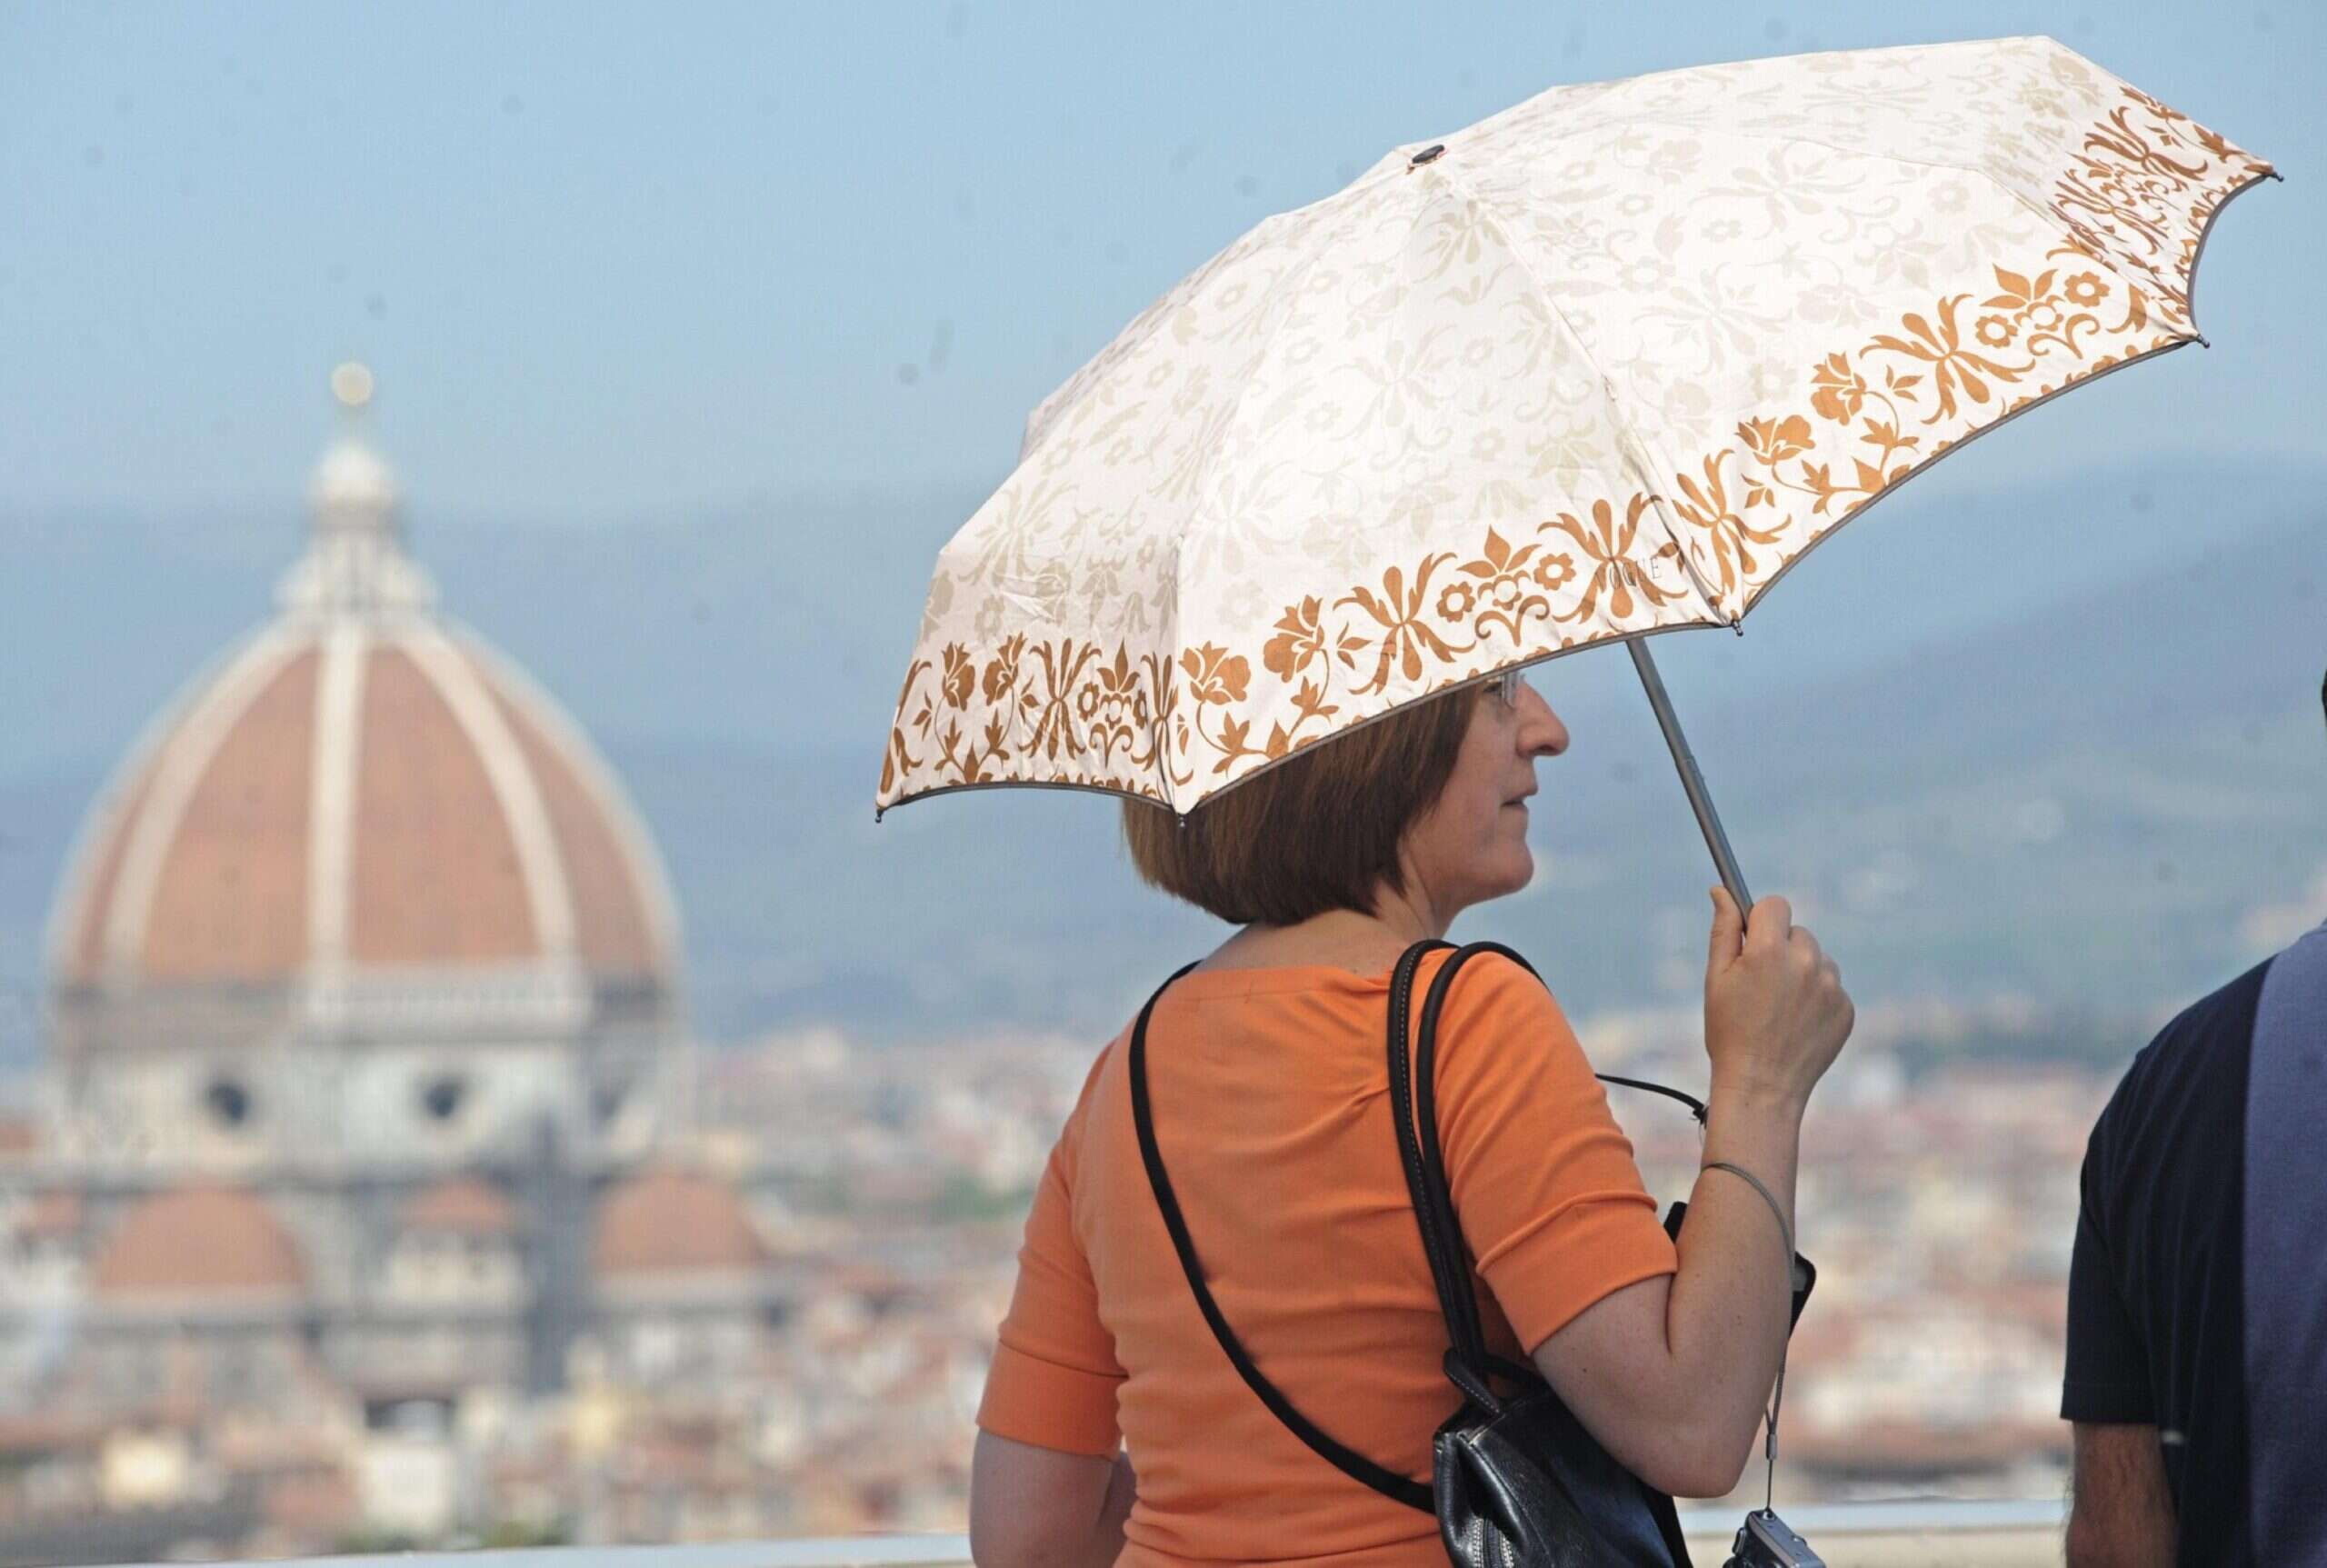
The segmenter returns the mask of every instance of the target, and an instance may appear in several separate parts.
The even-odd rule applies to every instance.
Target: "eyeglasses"
[[[1523,672],[1515,667],[1504,671],[1488,686],[1505,707],[1516,708],[1523,684]]]

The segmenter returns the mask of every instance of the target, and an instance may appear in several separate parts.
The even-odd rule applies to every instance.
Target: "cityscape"
[[[646,824],[556,700],[436,607],[434,584],[403,544],[399,484],[360,432],[370,375],[351,364],[333,379],[346,426],[310,476],[310,542],[282,580],[275,617],[191,685],[95,804],[51,920],[47,1054],[0,1140],[0,1560],[70,1562],[477,1544],[649,1543],[964,1528],[973,1418],[1034,1183],[1100,1042],[1004,1030],[870,1046],[824,1026],[710,1049],[689,1030],[678,910]],[[1913,1049],[1999,1026],[1995,1018],[1929,1011],[1873,1015],[1810,1131],[1803,1185],[1803,1242],[1823,1273],[1793,1353],[1783,1493],[1802,1498],[2057,1492],[2066,1450],[2054,1407],[2078,1155],[2112,1074],[2088,1062],[1982,1066]],[[1701,1072],[1684,1009],[1585,1024],[1600,1064],[1686,1083]],[[1619,1105],[1653,1187],[1670,1197],[1694,1166],[1693,1123],[1655,1101]]]

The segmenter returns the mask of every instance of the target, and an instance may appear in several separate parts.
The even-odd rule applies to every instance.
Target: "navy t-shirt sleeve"
[[[2117,1205],[2111,1199],[2123,1189],[2113,1168],[2116,1141],[2112,1135],[2116,1110],[2127,1092],[2122,1084],[2091,1134],[2081,1178],[2081,1202],[2072,1259],[2067,1323],[2067,1360],[2061,1415],[2071,1422],[2155,1423],[2156,1413],[2149,1370],[2149,1349],[2122,1293],[2122,1272],[2114,1263],[2110,1226]]]

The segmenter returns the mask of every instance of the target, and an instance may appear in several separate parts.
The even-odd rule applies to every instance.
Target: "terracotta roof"
[[[308,881],[305,865],[319,654],[309,650],[294,656],[259,692],[225,736],[183,808],[152,886],[144,919],[143,973],[163,980],[213,978],[257,982],[295,970],[306,944]]]
[[[374,654],[365,672],[357,764],[348,931],[349,956],[360,964],[494,963],[523,959],[541,950],[514,831],[495,797],[485,762],[467,737],[444,693],[406,651],[394,648]]]
[[[610,809],[587,786],[573,758],[549,739],[541,713],[521,706],[505,689],[495,687],[493,695],[537,782],[544,809],[560,848],[574,904],[577,941],[584,962],[599,974],[646,974],[659,967],[640,870],[622,848]]]
[[[123,1218],[96,1256],[90,1273],[92,1293],[102,1298],[206,1296],[237,1298],[297,1295],[305,1291],[306,1273],[296,1243],[260,1198],[247,1190],[220,1185],[196,1185],[162,1192],[139,1201]]]
[[[110,782],[64,888],[52,960],[62,982],[287,983],[322,956],[362,965],[487,966],[571,955],[593,974],[628,980],[666,977],[676,960],[668,894],[659,858],[614,778],[573,722],[522,674],[459,627],[422,618],[365,622],[349,640],[335,621],[301,611],[265,629],[176,709]]]
[[[457,1177],[443,1180],[417,1194],[404,1212],[403,1223],[407,1231],[429,1230],[478,1235],[506,1235],[517,1229],[518,1212],[496,1186],[475,1177]]]
[[[740,1272],[757,1268],[769,1262],[769,1253],[735,1192],[722,1183],[696,1174],[664,1169],[634,1177],[611,1190],[598,1213],[592,1259],[594,1272],[601,1275],[642,1275]]]

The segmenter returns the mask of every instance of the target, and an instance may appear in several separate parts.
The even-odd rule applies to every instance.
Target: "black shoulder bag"
[[[1646,1485],[1607,1453],[1533,1367],[1518,1365],[1487,1352],[1462,1237],[1446,1183],[1436,1124],[1433,1065],[1438,1019],[1455,973],[1477,953],[1493,951],[1530,967],[1507,947],[1482,943],[1457,951],[1443,966],[1426,998],[1413,1054],[1410,1082],[1407,1026],[1414,974],[1425,954],[1450,944],[1423,941],[1406,950],[1393,974],[1387,1033],[1389,1079],[1403,1167],[1452,1342],[1443,1365],[1463,1401],[1435,1433],[1433,1483],[1428,1486],[1368,1460],[1316,1428],[1261,1373],[1230,1328],[1207,1286],[1158,1149],[1144,1072],[1145,1035],[1161,987],[1143,1008],[1129,1041],[1129,1074],[1136,1133],[1152,1189],[1198,1305],[1226,1355],[1264,1405],[1312,1450],[1369,1488],[1439,1519],[1445,1547],[1457,1568],[1691,1568],[1672,1498]],[[1703,1119],[1703,1104],[1675,1090],[1616,1079],[1683,1101]],[[1675,1231],[1685,1205],[1675,1203],[1666,1227]],[[1795,1316],[1808,1292],[1797,1290]]]

